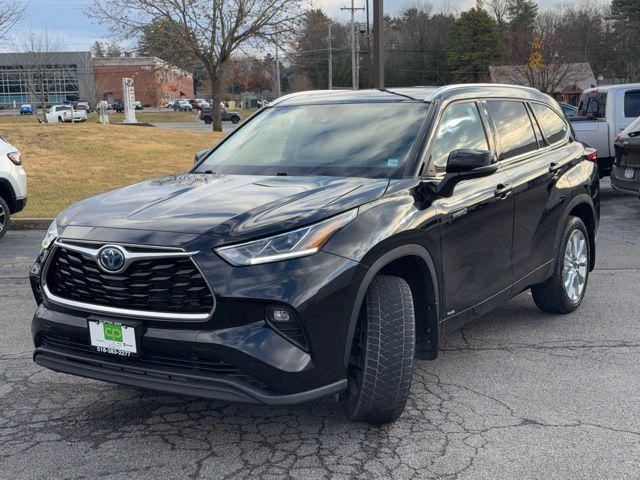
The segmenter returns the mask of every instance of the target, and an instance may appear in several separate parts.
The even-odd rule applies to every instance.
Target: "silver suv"
[[[3,137],[0,134],[0,239],[4,236],[9,228],[11,215],[22,210],[26,204],[27,198],[27,176],[22,164],[22,160],[20,152]]]

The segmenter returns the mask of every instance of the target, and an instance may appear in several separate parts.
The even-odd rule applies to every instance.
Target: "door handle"
[[[497,185],[494,191],[495,198],[496,197],[500,199],[506,199],[511,193],[512,192],[512,188],[510,184],[506,183],[502,183],[498,185]]]

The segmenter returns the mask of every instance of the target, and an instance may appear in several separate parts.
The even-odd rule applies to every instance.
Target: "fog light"
[[[281,307],[268,307],[268,312],[269,320],[277,323],[288,322],[292,320],[292,316],[290,312],[286,309]]]

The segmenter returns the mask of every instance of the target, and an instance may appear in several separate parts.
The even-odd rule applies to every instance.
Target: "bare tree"
[[[0,0],[0,39],[4,38],[7,35],[14,25],[24,19],[26,5],[23,1],[7,0]]]
[[[45,31],[30,31],[18,42],[17,51],[14,55],[14,63],[19,73],[23,78],[32,101],[41,103],[43,121],[46,122],[46,106],[49,99],[50,88],[54,83],[53,76],[63,68],[58,61],[58,54],[61,50],[61,43],[57,37]]]
[[[299,16],[300,0],[94,0],[93,6],[86,10],[87,15],[111,25],[114,30],[124,34],[139,35],[152,21],[163,22],[173,41],[178,43],[195,60],[204,66],[212,89],[213,131],[222,131],[220,112],[220,104],[222,93],[222,84],[225,68],[233,53],[250,42],[289,32]]]

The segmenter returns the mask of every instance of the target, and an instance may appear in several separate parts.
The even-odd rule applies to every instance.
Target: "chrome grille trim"
[[[199,253],[199,251],[186,252],[181,249],[173,249],[143,245],[126,244],[103,242],[91,242],[101,244],[101,248],[95,249],[67,243],[57,238],[53,245],[41,273],[41,280],[43,295],[50,302],[66,307],[82,310],[93,313],[168,321],[193,321],[202,322],[211,318],[216,308],[217,303],[215,295],[206,277],[197,263],[191,257]],[[90,256],[97,260],[97,254],[103,247],[112,245],[120,247],[128,258],[127,266],[131,263],[137,261],[164,258],[189,257],[194,266],[201,275],[211,294],[213,305],[210,313],[183,313],[161,312],[129,309],[99,305],[77,301],[57,296],[50,291],[46,283],[49,267],[54,255],[56,248],[63,248]],[[159,250],[156,252],[132,252],[126,249],[127,246],[151,250]]]

